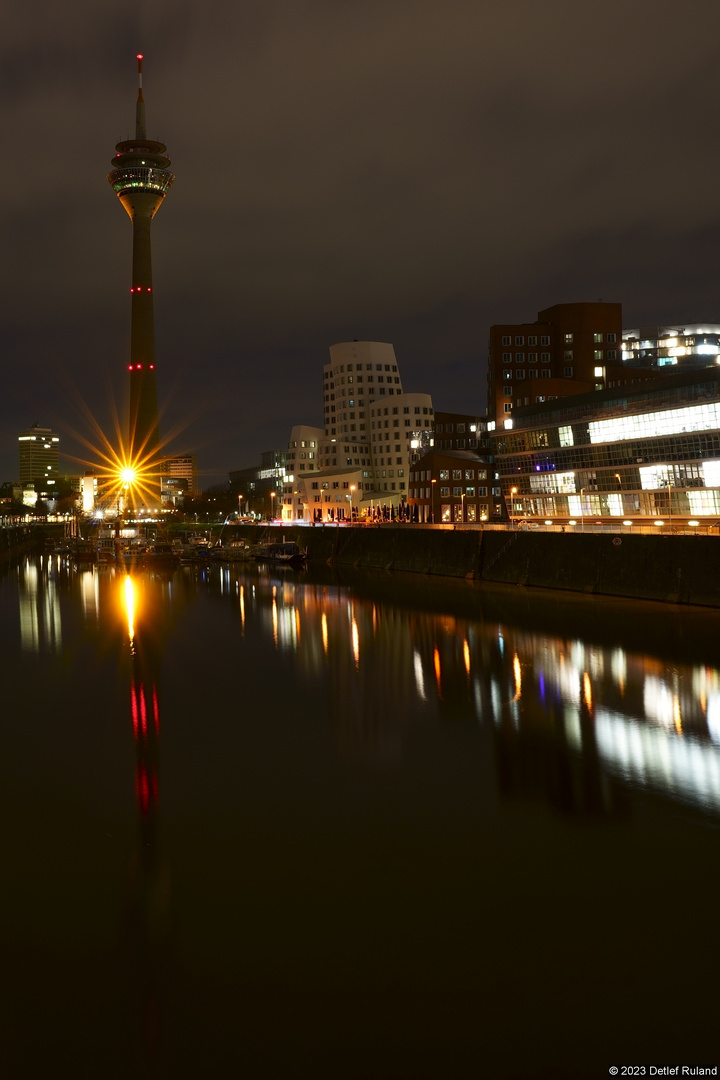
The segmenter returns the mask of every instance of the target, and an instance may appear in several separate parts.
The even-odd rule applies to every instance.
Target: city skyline
[[[299,11],[286,1],[217,12],[208,20],[188,4],[161,3],[127,13],[77,6],[74,20],[47,3],[13,14],[2,49],[5,75],[13,89],[3,102],[8,140],[23,167],[4,204],[5,265],[3,333],[7,376],[0,404],[0,479],[16,474],[16,434],[34,422],[60,430],[62,454],[73,444],[68,428],[83,428],[74,393],[102,420],[113,392],[119,409],[129,340],[127,293],[128,228],[108,198],[103,166],[109,141],[131,137],[128,101],[135,84],[132,57],[143,51],[152,99],[148,136],[171,145],[179,174],[171,212],[154,229],[155,295],[162,426],[189,425],[168,452],[190,451],[199,457],[201,487],[257,461],[262,450],[285,445],[293,423],[322,424],[314,375],[327,360],[329,345],[355,339],[393,343],[408,391],[430,393],[437,408],[485,410],[488,328],[558,303],[603,299],[623,303],[623,326],[720,319],[715,266],[720,219],[713,183],[715,111],[712,44],[720,13],[712,3],[587,3],[581,11],[561,0],[507,7],[392,3],[345,12],[318,1]],[[692,29],[692,49],[668,51]]]

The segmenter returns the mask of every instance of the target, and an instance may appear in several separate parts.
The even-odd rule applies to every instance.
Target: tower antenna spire
[[[112,169],[107,178],[132,222],[133,232],[133,247],[131,293],[130,377],[130,405],[128,435],[128,457],[134,462],[139,456],[146,459],[157,454],[159,445],[151,253],[151,222],[166,196],[175,178],[169,170],[170,162],[164,143],[146,138],[144,106],[142,88],[142,54],[137,54],[139,87],[136,114],[136,135],[134,139],[117,143],[112,161]],[[151,503],[160,506],[160,486],[154,482]]]
[[[136,139],[142,140],[146,139],[145,110],[142,88],[142,68],[143,54],[137,54],[136,58],[138,62],[138,96],[136,108]]]

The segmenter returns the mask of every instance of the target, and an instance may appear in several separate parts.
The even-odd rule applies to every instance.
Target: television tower
[[[113,168],[107,178],[131,220],[133,228],[133,248],[131,298],[131,340],[129,369],[130,377],[130,394],[128,450],[131,462],[157,455],[159,440],[152,278],[150,225],[176,177],[167,170],[170,164],[164,144],[146,139],[145,110],[142,88],[142,54],[138,54],[138,91],[135,139],[117,143],[112,161]]]

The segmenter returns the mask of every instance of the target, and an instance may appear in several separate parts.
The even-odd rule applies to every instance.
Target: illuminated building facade
[[[157,452],[159,442],[151,247],[151,222],[165,198],[175,178],[169,171],[170,160],[166,155],[165,144],[147,139],[142,84],[142,55],[137,55],[139,82],[134,139],[117,143],[112,161],[113,168],[107,178],[132,222],[133,230],[133,247],[131,292],[131,342],[128,369],[130,376],[130,395],[128,441],[128,455],[133,462],[139,457],[146,459]]]
[[[500,488],[494,480],[493,467],[489,458],[490,446],[487,433],[487,420],[471,414],[462,414],[436,411],[434,430],[430,445],[423,455],[411,466],[409,500],[412,510],[412,519],[421,523],[476,523],[498,518],[502,515],[503,505]]]
[[[495,442],[495,464],[511,516],[566,522],[571,519],[582,526],[589,520],[633,524],[663,522],[671,528],[692,521],[720,517],[720,367],[669,375],[633,387],[615,388],[536,405],[518,411],[505,429],[498,432]]]
[[[177,499],[187,495],[191,497],[199,494],[198,479],[198,458],[193,454],[180,454],[173,458],[165,458],[162,464],[162,477],[161,486],[163,490],[163,501],[173,502]]]
[[[622,337],[622,361],[628,367],[651,367],[665,370],[699,368],[720,364],[720,324],[706,322],[680,325],[644,327],[624,330]]]
[[[364,517],[382,505],[397,509],[407,503],[410,466],[419,459],[431,442],[434,420],[432,400],[428,394],[405,393],[393,347],[388,343],[353,341],[330,346],[330,362],[323,367],[324,429],[300,425],[293,428],[288,446],[288,467],[283,489],[283,517],[287,520],[344,520],[350,517],[350,494],[358,516]],[[347,494],[345,498],[333,499],[333,492]],[[308,476],[322,471],[324,477]]]
[[[59,473],[59,436],[49,428],[40,427],[37,423],[18,435],[19,463],[19,478],[21,483],[41,481],[46,485],[56,483]]]
[[[493,504],[501,508],[502,502],[499,496],[493,498],[493,466],[469,450],[446,451],[436,449],[428,451],[410,470],[410,504],[413,511],[413,519],[421,523],[439,524],[481,523],[494,517]]]
[[[539,312],[535,323],[493,325],[490,329],[488,348],[488,418],[499,426],[513,415],[515,409],[570,395],[601,388],[633,379],[622,366],[622,304],[597,302],[558,304]]]

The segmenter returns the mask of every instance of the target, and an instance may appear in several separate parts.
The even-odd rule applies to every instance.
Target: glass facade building
[[[573,519],[644,522],[720,518],[720,369],[708,368],[664,377],[654,381],[563,398],[519,410],[495,434],[496,467],[510,515],[561,522]]]

